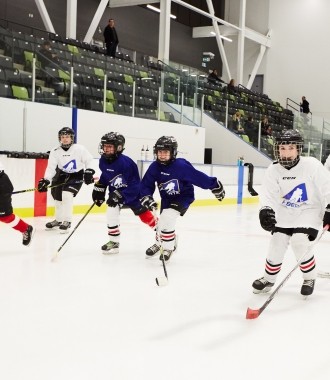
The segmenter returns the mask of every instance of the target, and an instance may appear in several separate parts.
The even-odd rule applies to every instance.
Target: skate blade
[[[161,287],[163,286],[167,286],[168,284],[168,279],[165,277],[157,277],[155,280],[157,285]]]
[[[106,251],[102,250],[102,254],[107,256],[108,255],[117,254],[119,253],[119,249],[115,249],[117,250]]]
[[[59,230],[61,234],[66,234],[70,232],[69,229],[65,230],[60,230],[62,229]]]

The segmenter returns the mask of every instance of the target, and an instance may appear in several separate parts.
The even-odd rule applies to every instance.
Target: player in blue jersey
[[[110,132],[102,137],[99,147],[99,152],[101,156],[99,163],[99,167],[101,171],[101,175],[99,180],[94,186],[92,197],[97,206],[101,206],[105,200],[106,189],[108,188],[109,192],[107,203],[107,218],[108,234],[110,239],[108,243],[104,244],[101,248],[104,254],[119,253],[120,227],[120,210],[123,205],[127,206],[140,218],[142,222],[155,229],[157,218],[144,206],[142,206],[139,200],[139,193],[140,179],[137,166],[132,159],[123,154],[125,144],[125,140],[124,136],[116,132]]]
[[[310,248],[311,242],[315,240],[323,220],[323,226],[330,224],[330,178],[329,174],[320,161],[313,157],[301,157],[303,140],[299,132],[295,130],[284,130],[276,140],[274,146],[274,154],[276,161],[268,167],[264,177],[260,193],[260,202],[262,207],[259,212],[260,224],[263,229],[272,233],[270,244],[266,260],[264,276],[254,281],[252,285],[254,293],[266,293],[272,288],[281,269],[283,258],[289,244],[289,242],[297,260],[303,259],[300,265],[300,269],[304,280],[301,289],[302,296],[308,296],[313,293],[316,275],[314,255]]]
[[[209,189],[220,202],[225,196],[225,192],[221,183],[216,177],[210,177],[194,168],[191,163],[182,158],[176,158],[177,154],[178,144],[175,138],[171,136],[162,136],[157,141],[154,147],[154,154],[156,161],[151,164],[145,174],[141,182],[141,203],[152,211],[158,207],[153,197],[156,185],[156,183],[161,197],[161,210],[156,237],[156,241],[146,252],[147,257],[151,257],[160,252],[160,245],[162,244],[164,259],[168,261],[176,247],[176,236],[175,229],[177,218],[184,215],[195,198],[194,195],[194,185],[204,189]]]

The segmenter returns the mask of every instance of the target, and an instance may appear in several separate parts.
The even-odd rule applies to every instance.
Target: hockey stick
[[[324,271],[318,271],[317,274],[318,277],[323,278],[329,278],[330,280],[330,272]]]
[[[163,253],[163,248],[161,244],[160,251],[160,255],[164,272],[165,276],[166,277],[156,277],[155,281],[158,286],[166,286],[168,283],[168,276],[166,267],[165,263],[165,259]]]
[[[75,181],[69,182],[64,182],[59,184],[53,185],[47,187],[47,190],[50,189],[65,185],[76,184],[84,182],[84,180],[79,180]],[[39,189],[37,188],[30,188],[32,189],[28,189],[17,191],[15,191],[11,193],[12,195],[22,193],[36,191]],[[99,179],[99,177],[93,177],[94,181]]]
[[[59,253],[63,247],[73,234],[77,229],[82,222],[86,217],[95,205],[95,202],[93,202],[93,203],[89,208],[81,219],[70,234],[60,247],[58,249],[53,256],[51,260],[53,263],[58,257]]]
[[[249,193],[253,196],[257,196],[259,194],[254,190],[253,185],[253,177],[254,167],[252,163],[245,163],[244,166],[248,166],[248,189]]]
[[[326,225],[323,229],[319,237],[307,250],[298,261],[296,265],[294,267],[282,281],[272,293],[262,306],[258,309],[254,309],[248,308],[246,314],[246,319],[255,319],[259,317],[260,315],[272,301],[279,291],[291,276],[294,271],[298,268],[303,261],[304,259],[310,252],[321,238],[323,236],[324,232],[328,230],[330,225]]]

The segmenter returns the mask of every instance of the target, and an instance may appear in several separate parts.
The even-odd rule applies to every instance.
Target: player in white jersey
[[[96,172],[91,168],[93,163],[93,157],[84,146],[78,144],[74,144],[74,133],[73,129],[65,127],[58,132],[59,146],[51,150],[49,157],[47,166],[44,177],[38,182],[38,192],[46,192],[49,185],[55,186],[50,190],[55,202],[55,220],[46,224],[46,229],[51,229],[55,227],[59,227],[61,233],[66,233],[71,226],[73,208],[73,199],[78,193],[83,183],[88,184],[94,183],[93,174]]]
[[[284,255],[290,243],[297,260],[306,254],[300,266],[304,282],[301,288],[301,294],[307,296],[313,293],[316,275],[314,254],[309,247],[316,238],[323,221],[323,226],[330,224],[330,178],[329,174],[320,161],[312,157],[301,157],[303,139],[297,130],[284,130],[274,143],[274,154],[277,161],[269,166],[265,174],[260,193],[261,208],[259,214],[260,223],[263,229],[270,231],[272,235],[266,260],[264,276],[254,281],[252,285],[254,293],[265,293],[271,289],[281,268]]]

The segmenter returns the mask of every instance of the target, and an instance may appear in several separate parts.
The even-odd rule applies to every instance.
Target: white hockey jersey
[[[275,163],[269,166],[265,173],[260,193],[260,202],[262,207],[266,206],[270,207],[275,211],[275,215],[277,222],[276,226],[285,228],[306,227],[311,227],[316,229],[320,228],[326,205],[330,203],[330,174],[318,160],[312,157],[301,157],[299,163],[294,167],[289,170],[282,167],[279,163]]]
[[[55,176],[57,167],[64,172],[69,173],[74,173],[78,172],[83,169],[92,168],[93,162],[93,157],[87,150],[84,146],[77,144],[73,144],[68,150],[64,150],[60,146],[51,150],[48,161],[48,165],[45,174],[44,178],[50,180]]]

